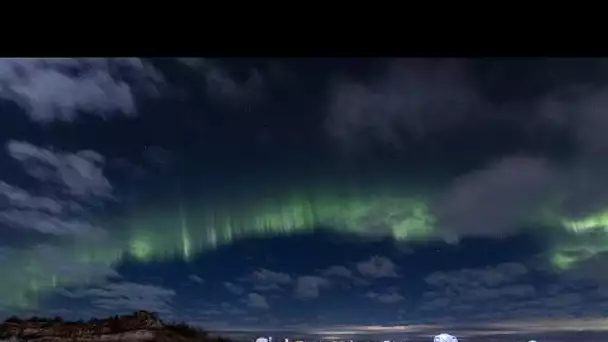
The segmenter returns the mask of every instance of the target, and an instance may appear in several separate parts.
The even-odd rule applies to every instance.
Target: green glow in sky
[[[562,271],[566,271],[573,268],[578,264],[587,260],[601,253],[608,252],[608,236],[605,236],[594,242],[578,241],[574,240],[568,243],[558,244],[552,248],[553,250],[550,261],[553,266],[558,270]]]
[[[603,211],[577,219],[569,219],[567,218],[559,220],[567,233],[569,234],[567,238],[563,238],[552,247],[553,251],[551,259],[551,262],[556,269],[564,271],[574,267],[579,263],[589,259],[594,256],[601,253],[608,252],[608,211]]]
[[[98,282],[114,272],[109,266],[118,263],[123,255],[121,249],[106,241],[98,241],[94,244],[88,245],[68,244],[52,247],[33,246],[25,249],[13,250],[7,259],[0,260],[0,267],[3,273],[3,279],[0,283],[0,304],[7,307],[22,308],[34,308],[38,305],[41,295],[56,288],[67,285],[79,285]]]
[[[384,187],[367,191],[323,190],[294,191],[272,196],[257,194],[235,197],[229,201],[210,198],[185,201],[179,198],[160,205],[135,207],[124,217],[107,218],[103,225],[110,232],[107,239],[84,244],[79,241],[63,244],[48,252],[35,247],[16,251],[17,254],[0,262],[2,269],[11,270],[0,284],[0,302],[6,306],[21,308],[35,308],[42,295],[58,287],[92,284],[112,274],[114,267],[129,257],[142,262],[157,260],[181,260],[188,262],[202,253],[250,237],[271,237],[305,232],[320,227],[363,236],[390,236],[399,241],[438,239],[435,217],[425,199]],[[589,257],[608,250],[608,211],[579,220],[558,219],[569,236],[552,245],[550,261],[560,271],[568,270]]]
[[[579,258],[575,255],[570,255],[566,253],[562,252],[557,252],[552,255],[551,261],[554,266],[560,270],[566,270],[572,267],[572,265],[579,261]]]
[[[608,232],[608,211],[603,211],[578,220],[563,220],[563,225],[568,229],[576,233],[583,233],[594,230],[600,230]]]
[[[198,253],[216,248],[247,237],[266,237],[284,235],[307,231],[319,227],[324,227],[362,235],[384,235],[391,236],[398,240],[419,239],[428,237],[433,233],[435,220],[426,204],[421,200],[392,195],[388,196],[368,196],[346,197],[325,195],[309,198],[295,195],[273,200],[269,199],[218,206],[208,202],[192,203],[188,206],[179,203],[175,214],[171,214],[171,210],[136,211],[130,219],[128,228],[131,250],[130,254],[142,261],[165,258],[171,256],[188,260]]]
[[[144,238],[140,238],[131,242],[129,252],[138,259],[142,260],[146,260],[152,256],[152,248],[149,242]]]
[[[141,262],[169,260],[181,260],[188,262],[201,253],[250,237],[271,237],[305,232],[320,227],[361,235],[376,235],[391,236],[398,240],[409,240],[430,238],[434,231],[435,219],[423,200],[399,193],[384,187],[373,191],[323,190],[294,191],[272,196],[256,193],[221,201],[212,199],[196,200],[169,199],[165,205],[135,207],[124,217],[112,217],[100,223],[109,231],[108,238],[87,243],[75,240],[55,247],[51,250],[43,250],[33,247],[16,251],[17,255],[9,257],[1,269],[13,270],[0,285],[1,301],[6,306],[20,308],[35,308],[42,295],[56,288],[94,283],[112,272],[112,268],[129,257]]]

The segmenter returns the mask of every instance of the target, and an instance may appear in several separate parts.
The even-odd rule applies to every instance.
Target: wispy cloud
[[[168,314],[172,314],[172,302],[173,298],[176,294],[174,290],[153,285],[128,282],[119,282],[117,283],[109,283],[104,286],[78,290],[71,293],[72,297],[89,299],[97,308],[113,312],[120,311],[132,311],[144,309],[149,311]]]
[[[45,211],[54,214],[59,214],[63,209],[63,204],[56,199],[47,197],[40,197],[32,195],[28,192],[20,188],[8,184],[0,180],[0,196],[4,196],[8,201],[11,206],[16,208],[38,210]]]
[[[192,275],[189,275],[189,279],[193,282],[200,284],[204,284],[205,282],[206,281],[202,278],[194,274],[190,274]]]
[[[352,271],[346,267],[344,266],[332,266],[320,272],[324,275],[329,277],[334,276],[336,277],[351,278],[353,277]]]
[[[361,275],[372,278],[398,277],[397,268],[393,261],[388,258],[380,256],[373,256],[368,260],[357,263],[357,269]]]
[[[247,278],[243,279],[246,281],[252,282],[254,287],[258,291],[263,291],[280,290],[282,285],[290,284],[293,280],[289,274],[280,272],[276,272],[266,269],[258,269],[250,274]]]
[[[29,175],[33,177],[42,185],[35,188],[47,189],[44,196],[35,196],[25,190],[9,184],[0,180],[0,195],[8,200],[9,206],[0,210],[0,220],[5,226],[18,229],[29,229],[45,234],[78,236],[90,238],[103,236],[106,232],[104,229],[88,222],[84,214],[81,202],[98,204],[113,197],[112,192],[113,188],[103,172],[104,158],[96,152],[86,150],[73,153],[42,148],[25,142],[9,141],[6,146],[9,155],[18,161]]]
[[[136,115],[136,95],[155,94],[156,86],[164,81],[158,70],[145,61],[137,58],[14,58],[0,60],[0,97],[15,102],[25,110],[31,119],[38,122],[63,121],[72,121],[82,114],[94,115],[106,118],[117,114]]]
[[[360,148],[373,141],[391,144],[396,147],[402,147],[405,143],[403,131],[412,140],[424,138],[432,134],[456,127],[481,110],[484,105],[477,91],[473,86],[467,61],[454,59],[428,60],[411,58],[394,60],[388,63],[385,72],[368,83],[352,79],[345,79],[335,82],[329,93],[328,114],[325,125],[330,136],[343,146],[351,149]]]
[[[383,303],[387,304],[391,304],[401,302],[405,300],[405,299],[396,289],[392,289],[385,293],[380,293],[371,291],[367,293],[366,292],[366,297],[377,301]]]
[[[439,320],[442,315],[447,315],[453,318],[465,316],[469,319],[492,321],[511,319],[546,317],[553,317],[560,319],[571,314],[583,315],[587,317],[596,317],[608,304],[608,293],[602,293],[602,283],[588,275],[583,279],[576,268],[561,274],[561,279],[548,285],[532,281],[539,275],[538,270],[531,272],[527,266],[519,263],[504,263],[492,267],[456,270],[447,272],[434,272],[424,279],[431,288],[424,294],[420,309],[431,313]],[[482,309],[490,303],[501,306],[501,310],[488,310]]]
[[[313,299],[319,297],[321,289],[330,285],[330,281],[324,278],[316,276],[301,276],[296,279],[294,293],[297,299],[302,299],[306,300]]]
[[[226,289],[231,293],[238,295],[240,295],[244,293],[244,288],[231,282],[224,282],[223,284]]]
[[[82,198],[107,198],[111,197],[112,187],[109,181],[104,175],[102,170],[105,158],[96,152],[89,150],[85,150],[74,153],[53,150],[35,146],[26,142],[10,141],[7,145],[7,149],[11,156],[23,164],[27,173],[40,181],[53,182],[62,186],[72,195]]]
[[[221,102],[226,105],[235,106],[252,105],[260,101],[266,94],[266,80],[262,75],[261,71],[255,68],[248,70],[247,76],[241,79],[233,76],[228,69],[225,68],[215,61],[204,58],[178,58],[178,61],[185,65],[198,71],[204,77],[207,93],[210,99]]]
[[[45,234],[49,234],[61,236],[80,236],[90,239],[97,238],[106,234],[106,230],[100,227],[95,226],[85,220],[71,219],[64,219],[41,211],[29,210],[14,210],[8,210],[0,211],[0,222],[7,227],[19,229],[30,229]]]
[[[358,276],[355,276],[353,272],[345,266],[334,265],[326,269],[319,271],[320,275],[326,278],[330,278],[341,285],[346,288],[350,288],[353,286],[364,286],[369,285],[369,281],[365,280]]]
[[[10,277],[0,289],[5,295],[2,306],[15,309],[35,308],[37,304],[36,298],[58,289],[62,286],[103,283],[109,278],[119,276],[112,266],[122,253],[111,239],[107,230],[91,221],[92,214],[106,201],[113,199],[112,186],[104,174],[104,158],[96,152],[87,150],[72,152],[43,148],[25,142],[9,141],[6,146],[8,152],[33,179],[23,182],[27,190],[0,180],[0,199],[3,203],[0,209],[0,223],[4,229],[9,229],[20,236],[39,236],[31,233],[46,234],[44,242],[33,245],[14,244],[15,239],[1,240],[0,244],[5,244],[10,257],[0,260],[0,271]],[[93,244],[106,248],[104,256],[90,254],[86,251]]]
[[[255,293],[249,293],[247,296],[246,301],[247,305],[252,308],[264,309],[268,309],[269,305],[265,297],[259,294]]]

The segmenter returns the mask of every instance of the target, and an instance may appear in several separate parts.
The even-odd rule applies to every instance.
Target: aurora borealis
[[[217,330],[253,332],[263,329],[321,335],[376,334],[432,334],[426,330],[446,326],[474,339],[486,328],[495,332],[508,325],[512,336],[517,322],[565,322],[576,318],[589,332],[606,330],[603,314],[608,306],[608,279],[601,270],[608,265],[608,183],[606,175],[608,104],[603,100],[608,81],[606,60],[563,59],[485,60],[351,59],[235,60],[186,58],[150,60],[134,59],[67,59],[0,59],[0,108],[5,118],[0,126],[0,275],[0,313],[87,317],[143,309]],[[51,77],[58,86],[49,88],[45,81]]]
[[[385,190],[383,195],[350,195],[332,196],[328,194],[309,198],[293,195],[263,201],[258,200],[217,208],[205,202],[195,202],[186,207],[181,200],[171,201],[159,209],[147,208],[134,211],[131,215],[112,220],[107,224],[125,228],[123,233],[116,233],[116,239],[108,238],[84,244],[62,244],[62,255],[67,250],[67,260],[77,265],[101,264],[108,267],[115,266],[128,257],[144,262],[177,259],[189,261],[196,256],[247,238],[285,236],[311,231],[320,227],[363,236],[383,236],[402,242],[431,241],[442,240],[436,226],[436,220],[427,203],[412,196],[390,194]],[[569,235],[568,242],[557,243],[550,260],[559,269],[567,269],[577,262],[605,251],[608,246],[608,233],[602,221],[604,213],[579,220],[563,220],[563,225],[552,228]],[[26,272],[26,277],[18,276],[9,278],[15,280],[22,278],[23,284],[7,284],[6,294],[10,292],[11,303],[18,307],[36,305],[36,297],[63,284],[77,284],[90,281],[91,274],[75,278],[58,271],[55,275],[45,267],[37,264],[44,253],[35,248],[16,256],[11,256],[11,260],[23,260],[23,267],[18,269]]]

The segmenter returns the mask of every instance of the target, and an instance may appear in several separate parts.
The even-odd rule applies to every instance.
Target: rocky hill
[[[131,315],[116,316],[103,319],[92,319],[88,321],[65,321],[60,318],[47,319],[34,317],[24,320],[14,317],[9,318],[0,325],[0,340],[52,342],[83,341],[109,341],[185,341],[224,342],[224,339],[210,337],[205,331],[191,327],[185,324],[166,324],[153,314],[146,311],[138,311]]]

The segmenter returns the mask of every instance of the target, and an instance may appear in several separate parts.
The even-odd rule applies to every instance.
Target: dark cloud
[[[0,180],[0,226],[5,234],[10,229],[9,234],[16,233],[20,236],[29,236],[34,232],[46,235],[44,240],[37,240],[35,245],[21,243],[14,239],[1,239],[0,244],[6,245],[10,255],[10,263],[0,260],[0,270],[12,278],[0,289],[10,299],[4,301],[3,306],[13,309],[35,305],[29,297],[49,294],[63,286],[77,286],[83,284],[102,284],[119,276],[112,266],[112,261],[86,257],[84,252],[92,243],[107,246],[109,251],[115,248],[116,242],[111,240],[107,230],[92,221],[93,209],[90,204],[101,204],[113,198],[113,187],[103,173],[104,158],[94,151],[84,150],[73,153],[35,146],[26,142],[9,141],[6,146],[10,156],[18,161],[26,173],[33,177],[35,181],[22,182],[28,189],[24,189]]]
[[[220,305],[220,306],[224,313],[225,313],[229,315],[241,315],[246,313],[245,310],[240,309],[231,304],[227,302],[222,302]]]
[[[164,172],[171,170],[175,165],[176,158],[174,154],[167,149],[157,146],[144,146],[141,155],[131,158],[120,157],[109,159],[107,165],[110,170],[115,172],[113,175],[123,178],[128,178],[134,181],[146,179],[151,179],[158,176]]]
[[[167,150],[161,147],[157,146],[150,146],[145,148],[143,155],[144,160],[147,164],[151,164],[157,166],[164,166],[172,161],[173,157],[171,153]]]
[[[96,238],[105,235],[106,231],[102,228],[83,220],[73,219],[65,219],[51,215],[42,211],[28,210],[19,210],[13,209],[9,210],[0,211],[0,223],[8,227],[19,229],[31,229],[44,234],[61,235],[80,236],[88,238]]]
[[[523,223],[529,223],[538,213],[543,205],[558,195],[556,185],[559,179],[556,170],[547,162],[541,159],[524,157],[512,157],[500,160],[484,169],[473,171],[455,180],[443,196],[437,208],[437,212],[441,227],[451,232],[460,235],[492,235],[499,236],[510,233],[520,228]]]
[[[330,285],[330,281],[324,278],[316,276],[301,276],[296,279],[294,293],[296,298],[305,300],[312,299],[319,297],[321,289]]]
[[[226,105],[237,106],[254,105],[266,96],[266,80],[262,75],[260,70],[254,68],[247,71],[246,76],[241,78],[231,73],[229,69],[223,67],[213,60],[202,58],[179,58],[178,60],[183,64],[198,71],[201,74],[205,81],[208,98],[222,103]]]
[[[435,272],[424,279],[430,285],[438,287],[444,287],[474,284],[481,286],[493,287],[516,281],[520,277],[528,274],[528,270],[525,265],[518,263],[504,263],[496,266],[480,269],[464,269],[456,271],[442,272]]]
[[[433,292],[427,293],[427,296],[436,298],[436,300],[426,303],[430,305],[446,305],[455,301],[459,302],[459,304],[497,299],[510,297],[526,297],[534,294],[534,288],[529,285],[520,285],[518,284],[528,272],[526,267],[520,264],[514,263],[510,263],[482,269],[465,269],[457,271],[443,272],[435,272],[425,278],[426,282],[433,287],[441,291],[441,293]],[[441,298],[437,298],[438,294]]]
[[[203,317],[199,317],[200,320],[206,320],[210,317],[214,317],[242,315],[246,314],[245,310],[238,308],[232,304],[228,302],[223,302],[218,305],[211,305],[209,309],[202,310],[198,309],[187,310]],[[193,321],[192,316],[185,321],[189,322]]]
[[[538,289],[532,294],[524,295],[524,285],[520,285],[520,291],[513,290],[505,294],[506,298],[498,298],[493,302],[499,302],[502,309],[500,312],[484,309],[475,313],[478,319],[499,321],[507,319],[530,318],[548,318],[559,319],[570,318],[574,316],[585,317],[599,317],[608,305],[606,296],[601,294],[601,288],[570,282],[552,284]],[[472,306],[485,306],[487,302],[477,302],[477,304],[472,303]]]
[[[173,298],[176,294],[174,290],[153,285],[128,282],[122,282],[118,283],[111,283],[104,286],[80,290],[73,294],[74,296],[89,299],[93,305],[100,309],[107,310],[111,312],[146,310],[159,313],[172,313],[172,302]]]
[[[94,239],[102,238],[108,231],[88,221],[88,214],[83,205],[89,203],[98,204],[113,198],[113,187],[103,173],[104,158],[99,154],[93,151],[85,150],[74,153],[43,148],[24,142],[11,141],[6,144],[9,155],[19,161],[29,175],[35,178],[39,183],[33,189],[43,189],[43,196],[38,196],[16,186],[0,181],[0,199],[5,198],[5,203],[0,208],[0,222],[3,226],[19,230],[27,229],[46,234]]]
[[[577,153],[580,153],[586,157],[596,158],[605,153],[608,146],[608,140],[602,132],[604,127],[608,127],[608,121],[605,114],[607,106],[606,97],[608,90],[608,78],[604,77],[600,82],[585,81],[572,84],[559,84],[550,91],[537,99],[534,105],[535,115],[532,119],[536,124],[533,134],[541,134],[549,132],[558,132],[563,133],[572,138],[578,145]]]
[[[357,287],[369,285],[369,281],[362,279],[361,277],[355,276],[351,270],[345,266],[334,265],[326,269],[320,270],[320,275],[327,278],[332,278],[333,281],[339,284],[346,289],[350,289],[354,287]]]
[[[106,234],[105,229],[89,222],[83,203],[102,203],[106,200],[113,198],[112,192],[113,188],[103,172],[104,157],[95,152],[86,150],[73,153],[42,148],[23,142],[10,141],[7,145],[9,155],[19,161],[29,175],[35,178],[39,182],[33,189],[43,189],[43,196],[38,196],[18,187],[0,180],[0,200],[4,199],[4,203],[0,202],[0,222],[3,226],[19,230],[28,229],[40,233],[61,236],[81,237],[90,239],[99,238]]]
[[[115,172],[123,177],[136,180],[143,179],[148,176],[149,176],[150,172],[146,169],[144,165],[139,164],[126,158],[116,158],[108,160],[108,169]]]
[[[226,289],[231,293],[238,295],[240,295],[244,293],[244,288],[231,282],[224,282],[223,284]]]
[[[484,107],[483,101],[473,86],[467,61],[452,59],[431,60],[415,59],[401,59],[390,62],[385,71],[378,77],[374,77],[368,82],[345,80],[335,83],[329,94],[328,116],[325,125],[328,133],[342,145],[348,147],[358,147],[371,141],[377,141],[397,146],[405,144],[404,135],[417,140],[432,134],[457,127],[465,121],[472,119],[472,114],[478,114]]]
[[[364,276],[372,278],[398,277],[397,270],[397,266],[393,262],[393,261],[385,257],[379,256],[372,256],[369,260],[357,263],[357,270]]]
[[[528,267],[519,263],[505,263],[491,267],[443,272],[435,272],[424,279],[432,287],[424,294],[420,309],[434,314],[437,319],[442,317],[459,321],[459,316],[469,319],[496,321],[508,319],[539,318],[543,317],[566,318],[572,315],[582,315],[588,317],[596,317],[608,304],[607,298],[602,292],[602,283],[590,276],[580,277],[580,270],[573,269],[560,276],[561,280],[554,282],[538,282],[542,273],[535,269],[532,274]],[[501,310],[493,310],[498,306]]]
[[[366,297],[377,301],[381,303],[388,304],[392,304],[401,302],[406,299],[395,289],[391,289],[384,293],[380,293],[371,291],[366,293]]]
[[[8,201],[8,205],[17,208],[24,209],[39,210],[55,214],[60,214],[63,210],[63,205],[59,200],[52,198],[34,196],[22,189],[8,184],[4,182],[0,181],[0,196],[2,196]]]
[[[136,58],[20,58],[18,59],[1,59],[0,64],[0,98],[15,102],[24,109],[32,120],[39,122],[47,122],[55,120],[72,121],[82,114],[96,115],[107,118],[118,113],[133,116],[136,112],[136,95],[154,93],[158,84],[163,82],[163,78],[159,72],[147,62]]]
[[[329,277],[336,276],[334,277],[352,278],[353,274],[351,270],[344,266],[332,266],[322,271],[321,273],[326,276]]]
[[[10,155],[23,164],[27,173],[40,181],[56,183],[64,187],[72,195],[82,198],[111,198],[112,187],[109,181],[103,174],[103,166],[106,159],[97,152],[87,150],[71,153],[38,147],[26,142],[10,141],[7,145],[7,149]]]
[[[570,281],[590,281],[598,284],[603,287],[608,287],[608,275],[604,272],[597,272],[608,266],[608,253],[604,251],[584,258],[575,267],[560,274],[560,276]]]
[[[292,278],[289,274],[280,272],[276,272],[266,269],[258,269],[250,274],[245,280],[253,283],[253,287],[258,291],[263,291],[280,290],[282,285],[286,285],[292,283]]]
[[[206,310],[199,310],[195,313],[198,315],[203,316],[202,318],[206,320],[207,316],[217,316],[223,314],[223,311],[218,309],[208,309]]]
[[[595,211],[602,210],[608,205],[608,188],[605,178],[608,162],[606,155],[608,144],[608,139],[601,132],[608,127],[606,100],[604,96],[608,89],[608,79],[606,75],[605,64],[603,69],[594,70],[600,74],[604,75],[601,82],[584,82],[557,88],[539,100],[541,110],[539,116],[545,119],[545,129],[559,129],[573,141],[573,156],[569,165],[563,166],[558,169],[563,175],[558,186],[561,192],[561,212],[574,216],[585,216]]]
[[[248,306],[252,308],[263,309],[268,309],[269,305],[265,297],[259,294],[255,293],[249,293],[247,296],[246,302]]]
[[[205,282],[206,281],[202,278],[194,274],[190,275],[189,274],[189,279],[194,282],[200,284],[204,284]]]
[[[447,190],[438,194],[433,209],[439,220],[438,225],[447,240],[466,235],[503,236],[516,233],[525,226],[546,224],[540,214],[551,204],[552,215],[581,217],[602,209],[608,204],[607,190],[604,180],[608,164],[602,153],[608,145],[600,132],[606,125],[603,99],[608,79],[592,82],[581,77],[575,84],[565,82],[550,84],[522,100],[493,101],[480,85],[474,70],[482,62],[469,60],[426,60],[408,59],[389,62],[386,73],[367,82],[347,80],[336,84],[330,97],[330,110],[325,124],[331,135],[348,146],[359,146],[373,140],[387,145],[400,146],[409,142],[449,136],[463,128],[465,133],[472,121],[478,122],[473,135],[498,125],[526,137],[517,143],[522,144],[519,153],[494,154],[489,161],[453,180]],[[574,154],[567,163],[555,157],[555,148],[526,145],[540,137],[552,137],[549,141],[564,150],[564,142],[572,143]],[[510,68],[508,62],[495,68]],[[526,75],[516,74],[524,80]],[[550,68],[552,72],[565,73]]]
[[[608,126],[605,95],[608,84],[605,61],[557,60],[538,60],[526,62],[443,59],[399,59],[383,61],[384,70],[369,77],[341,79],[331,87],[325,127],[330,135],[343,146],[356,150],[373,142],[386,146],[399,147],[430,140],[438,142],[459,132],[479,138],[479,144],[485,144],[488,129],[495,129],[497,134],[509,130],[515,149],[505,153],[499,148],[482,166],[475,166],[453,181],[447,191],[438,193],[433,212],[438,215],[440,228],[448,239],[466,235],[502,236],[519,232],[522,227],[542,224],[539,212],[551,207],[553,218],[560,216],[583,217],[608,206],[608,189],[604,180],[608,165],[605,155],[608,150],[608,141],[602,133]],[[513,84],[520,84],[522,89],[513,88]],[[488,141],[489,146],[499,146]]]

